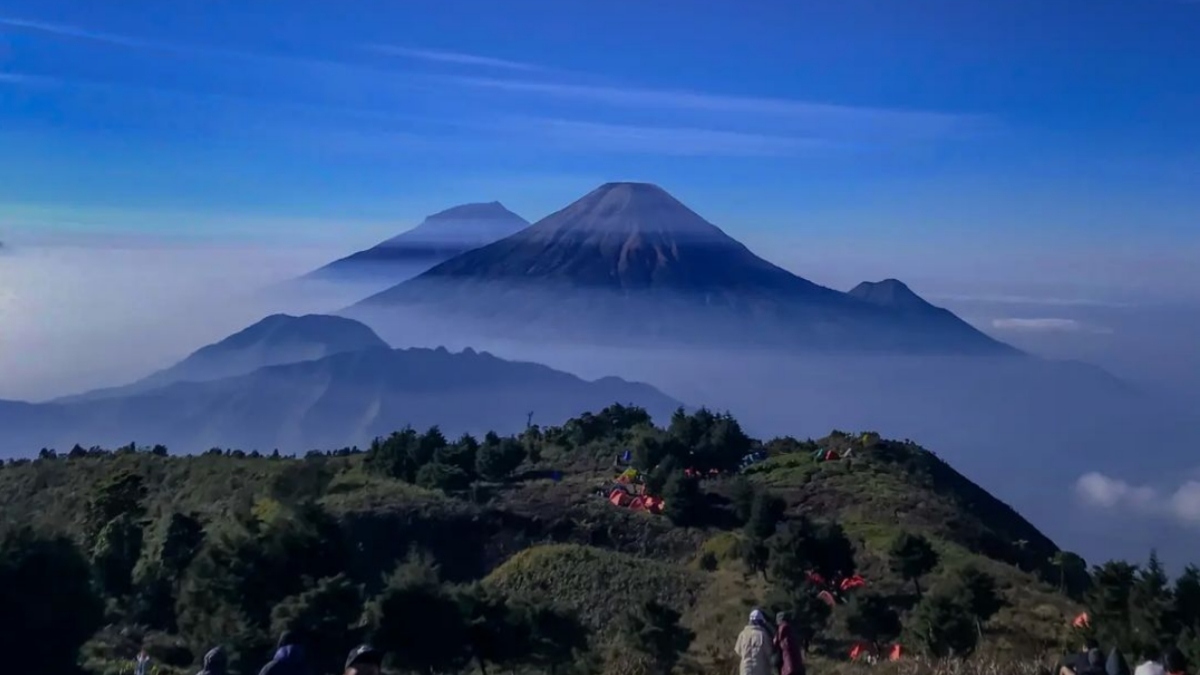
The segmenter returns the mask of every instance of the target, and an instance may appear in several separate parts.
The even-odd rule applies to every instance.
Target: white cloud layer
[[[308,312],[329,309],[317,306],[290,306],[288,301],[258,292],[267,285],[305,271],[328,259],[328,252],[245,246],[116,246],[106,248],[57,246],[15,247],[0,252],[0,399],[38,400],[131,381],[171,363],[199,347],[227,335],[275,311]]]
[[[1134,485],[1120,479],[1113,478],[1097,472],[1090,472],[1080,477],[1074,489],[1081,502],[1090,507],[1107,510],[1117,510],[1151,516],[1171,519],[1184,524],[1200,526],[1200,480],[1188,479],[1176,488],[1164,490],[1156,487]]]
[[[992,321],[992,327],[999,330],[1043,333],[1047,332],[1090,333],[1111,333],[1111,329],[1089,325],[1074,319],[1064,318],[997,318]]]

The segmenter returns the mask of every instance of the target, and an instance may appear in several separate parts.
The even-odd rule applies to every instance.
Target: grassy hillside
[[[1054,587],[1056,546],[1026,520],[916,444],[839,433],[817,440],[778,439],[765,443],[743,437],[734,420],[705,412],[676,416],[669,429],[652,428],[636,409],[616,407],[549,429],[531,429],[518,438],[447,441],[438,434],[401,433],[362,452],[344,451],[298,458],[251,457],[235,451],[179,458],[132,447],[115,452],[44,453],[40,459],[7,463],[0,470],[0,518],[7,528],[28,524],[40,532],[65,532],[97,566],[97,506],[114,494],[113,484],[136,476],[144,540],[138,551],[130,589],[108,594],[107,630],[90,646],[92,671],[107,673],[134,645],[112,639],[112,631],[131,626],[174,648],[172,659],[180,668],[192,668],[207,643],[223,635],[217,629],[195,627],[188,618],[189,588],[210,583],[206,560],[222,560],[230,546],[252,546],[280,587],[263,593],[261,608],[230,595],[238,643],[250,664],[279,620],[281,609],[338,575],[359,588],[368,611],[352,610],[354,630],[382,631],[387,623],[369,609],[403,583],[432,574],[443,584],[473,584],[509,600],[553,607],[580,621],[593,647],[621,640],[630,615],[651,601],[680,613],[682,625],[695,634],[683,664],[703,670],[727,669],[732,643],[750,607],[778,608],[782,579],[774,575],[784,535],[804,522],[841,524],[866,588],[846,593],[813,645],[813,657],[839,663],[858,636],[852,625],[858,595],[879,594],[898,610],[906,626],[900,640],[921,651],[911,632],[921,609],[911,581],[896,573],[893,546],[903,534],[919,535],[938,554],[934,568],[918,580],[926,596],[951,592],[966,567],[993,579],[1003,604],[978,627],[984,636],[976,651],[1014,657],[1042,658],[1071,640],[1068,624],[1082,607]],[[205,530],[192,559],[165,582],[174,615],[152,621],[138,607],[150,569],[164,564],[170,524],[184,513]],[[613,463],[624,451],[642,468],[647,491],[668,496],[665,514],[614,507],[605,497],[621,467]],[[744,508],[748,494],[765,503],[778,497],[782,508],[771,523],[772,563],[757,570],[744,552],[755,539]],[[316,557],[291,552],[276,563],[273,550],[319,534]],[[437,562],[433,572],[391,574],[417,552]],[[765,460],[739,469],[738,463],[747,452],[761,452]],[[685,478],[688,461],[703,467],[703,481]],[[835,461],[814,456],[818,450],[837,452]],[[204,614],[224,615],[219,603]]]

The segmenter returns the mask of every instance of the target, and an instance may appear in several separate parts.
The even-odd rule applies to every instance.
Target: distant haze
[[[1152,544],[1168,551],[1187,525],[1174,510],[1104,509],[1135,488],[1169,496],[1184,486],[1193,454],[1184,429],[1142,427],[1132,420],[1122,433],[1107,438],[1101,425],[1055,424],[1056,409],[1077,409],[1079,401],[1030,400],[1030,417],[1018,425],[996,417],[989,426],[986,391],[976,396],[936,394],[889,402],[885,390],[875,390],[864,364],[778,363],[755,366],[756,356],[704,355],[681,352],[608,353],[550,344],[537,348],[477,340],[464,330],[452,341],[433,326],[409,320],[408,330],[381,333],[396,346],[435,344],[493,350],[497,355],[528,358],[587,377],[617,375],[650,382],[687,403],[727,404],[756,434],[821,434],[836,426],[867,428],[927,444],[975,480],[1021,510],[1065,546],[1090,555],[1138,555]],[[255,247],[161,246],[118,248],[9,248],[0,260],[0,399],[37,400],[130,382],[175,363],[199,347],[225,337],[274,312],[328,312],[362,297],[354,288],[330,288],[330,295],[256,292],[335,259],[342,251]],[[1011,287],[1000,286],[974,300],[955,296],[955,286],[916,286],[916,291],[958,313],[989,334],[1036,353],[1096,362],[1180,410],[1196,410],[1198,312],[1190,305],[1062,304],[1048,297],[1015,301]],[[907,367],[899,361],[875,370],[897,377],[921,364],[916,360]],[[1078,489],[1075,482],[1090,471],[1101,475]],[[959,408],[936,411],[939,400],[953,400]],[[1110,490],[1102,496],[1080,491],[1098,485]],[[703,368],[687,367],[692,355]],[[725,374],[713,383],[714,366]]]

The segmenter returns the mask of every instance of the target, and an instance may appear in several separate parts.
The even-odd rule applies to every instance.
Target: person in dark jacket
[[[1126,659],[1118,648],[1114,647],[1109,653],[1105,668],[1107,675],[1132,675],[1131,670]]]
[[[213,648],[204,657],[202,670],[196,675],[227,675],[227,657],[222,647],[218,646]]]
[[[1065,657],[1059,664],[1058,675],[1081,675],[1081,671],[1087,670],[1089,663],[1089,657],[1092,651],[1099,653],[1099,644],[1095,639],[1089,638],[1085,640],[1080,652]],[[1103,670],[1103,657],[1101,657],[1101,662],[1100,666]]]
[[[368,645],[361,645],[350,652],[345,665],[344,675],[380,675],[384,653]]]
[[[1180,649],[1176,647],[1169,648],[1164,656],[1163,663],[1164,669],[1168,675],[1187,675],[1188,667],[1188,663],[1186,658]]]
[[[1088,651],[1086,655],[1086,663],[1080,670],[1076,671],[1076,675],[1107,675],[1105,668],[1106,666],[1106,660],[1105,656],[1101,650],[1097,648]]]
[[[805,666],[802,645],[791,623],[789,612],[779,612],[776,617],[777,626],[774,641],[777,653],[781,656],[780,675],[805,675]]]
[[[312,675],[312,670],[309,666],[300,636],[296,633],[291,631],[285,631],[281,636],[273,659],[261,669],[259,675]]]

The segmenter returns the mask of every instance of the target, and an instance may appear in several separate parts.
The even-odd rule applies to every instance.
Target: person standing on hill
[[[1105,670],[1108,675],[1132,675],[1127,662],[1122,653],[1118,648],[1114,647],[1110,652],[1106,663]]]
[[[308,664],[300,636],[292,631],[285,631],[281,636],[273,659],[260,670],[259,675],[312,675],[313,671]]]
[[[196,675],[227,675],[227,659],[223,648],[218,646],[213,648],[204,656],[203,663],[203,669]]]
[[[1187,675],[1188,667],[1188,662],[1181,650],[1176,647],[1171,647],[1164,656],[1163,665],[1167,675]]]
[[[789,612],[779,612],[776,618],[777,627],[774,642],[774,646],[781,656],[780,675],[805,675],[805,664],[803,658],[803,650],[798,637],[791,623]]]
[[[1100,655],[1098,642],[1093,638],[1086,639],[1080,652],[1065,657],[1059,664],[1058,675],[1081,675],[1089,668],[1089,656],[1093,651]],[[1101,654],[1099,667],[1102,671],[1104,667],[1103,656]]]
[[[1145,649],[1142,654],[1142,662],[1134,669],[1134,675],[1166,675],[1161,661],[1161,654],[1157,653],[1155,649]]]
[[[350,652],[345,665],[344,675],[380,675],[384,653],[368,645],[361,645]]]
[[[742,630],[736,641],[735,650],[740,659],[739,675],[772,675],[772,647],[773,637],[767,628],[765,615],[759,609],[754,609],[750,614],[748,625]]]

